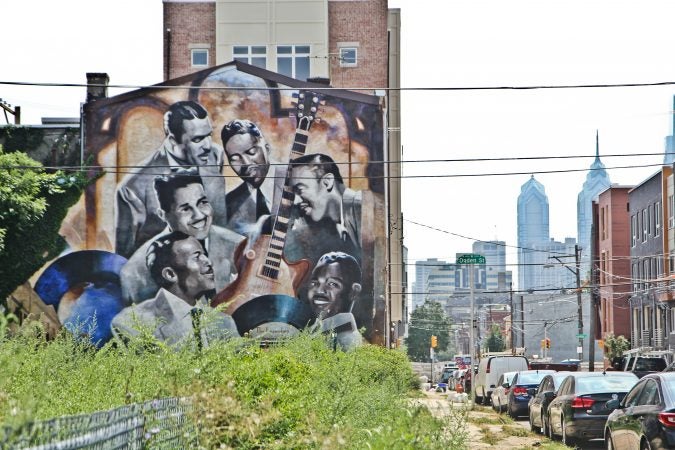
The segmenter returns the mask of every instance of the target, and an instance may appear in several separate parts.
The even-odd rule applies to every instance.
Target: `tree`
[[[607,358],[611,361],[612,359],[617,357],[622,356],[623,352],[630,349],[630,343],[623,335],[615,336],[612,334],[608,334],[604,339],[603,349],[606,358]]]
[[[7,297],[20,285],[47,262],[60,254],[65,248],[66,242],[58,233],[61,224],[68,210],[80,197],[85,187],[93,180],[81,172],[67,173],[60,171],[48,171],[38,162],[20,152],[4,153],[0,145],[0,302],[5,302]]]
[[[444,351],[450,345],[450,334],[451,322],[449,317],[445,313],[440,303],[427,301],[412,312],[409,328],[408,337],[406,338],[407,352],[411,360],[421,362],[429,362],[431,335],[437,335],[438,345],[435,351],[440,352]]]
[[[501,332],[500,326],[494,323],[491,327],[490,333],[487,338],[484,345],[485,351],[490,352],[497,352],[504,351],[506,346],[505,344],[505,340]]]

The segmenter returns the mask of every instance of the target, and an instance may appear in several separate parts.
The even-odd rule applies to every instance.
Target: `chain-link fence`
[[[112,410],[74,416],[67,416],[44,421],[30,422],[19,428],[4,427],[0,441],[3,449],[58,450],[84,449],[93,450],[136,449],[179,449],[195,447],[197,440],[196,428],[189,415],[191,408],[190,400],[179,398],[165,398],[119,407]]]

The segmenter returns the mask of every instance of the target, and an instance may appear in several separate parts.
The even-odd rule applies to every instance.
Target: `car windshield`
[[[628,392],[637,381],[637,377],[631,376],[620,376],[614,375],[610,376],[607,375],[601,376],[577,377],[576,382],[576,394],[593,393],[616,392]]]
[[[663,370],[666,366],[666,361],[661,358],[638,358],[637,362],[636,362],[634,370],[639,371],[659,371]]]
[[[675,398],[675,378],[673,377],[668,377],[664,376],[662,379],[662,386],[664,390],[668,391],[668,394],[669,392],[671,398]]]
[[[503,383],[511,383],[516,372],[507,372],[503,374]]]
[[[518,384],[524,384],[522,385],[531,384],[538,384],[548,373],[544,373],[530,372],[532,373],[521,373],[518,380]]]

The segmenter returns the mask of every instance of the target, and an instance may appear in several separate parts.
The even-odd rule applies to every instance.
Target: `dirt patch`
[[[523,450],[528,449],[545,449],[550,450],[568,448],[556,443],[554,443],[541,435],[530,432],[528,421],[515,421],[504,414],[498,414],[489,407],[459,403],[450,403],[447,399],[447,394],[434,392],[424,392],[424,396],[416,400],[427,407],[434,416],[441,417],[449,416],[458,411],[466,411],[466,426],[468,434],[468,449],[484,449],[495,447],[508,450],[513,449]]]

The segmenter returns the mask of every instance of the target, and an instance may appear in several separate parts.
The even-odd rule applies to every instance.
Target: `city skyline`
[[[672,134],[673,86],[509,90],[505,89],[477,90],[464,88],[672,82],[675,64],[670,55],[670,18],[675,12],[675,3],[655,0],[649,8],[635,9],[633,2],[601,0],[596,2],[573,1],[543,4],[532,1],[454,1],[428,0],[414,8],[402,0],[389,0],[389,8],[401,8],[401,76],[403,89],[401,102],[403,155],[403,165],[403,224],[410,265],[432,256],[452,262],[456,253],[470,251],[473,240],[504,240],[507,245],[506,264],[516,272],[516,201],[519,187],[533,174],[547,189],[551,211],[550,234],[558,240],[576,236],[576,199],[595,154],[595,135],[599,132],[600,154],[613,183],[635,186],[657,170],[663,159],[665,139]],[[98,0],[88,1],[66,0],[58,3],[29,0],[3,8],[7,32],[16,42],[3,48],[8,63],[0,69],[0,81],[44,83],[85,83],[85,72],[108,72],[113,85],[147,86],[162,81],[162,4],[160,0],[144,2],[120,1],[112,8]],[[36,125],[42,117],[77,117],[85,94],[85,87],[0,85],[0,99],[22,107],[23,123]],[[541,157],[550,159],[503,161],[496,158]],[[131,89],[109,88],[111,96]],[[480,157],[480,162],[456,161]],[[447,208],[440,208],[439,198],[444,198]],[[577,172],[544,173],[569,169]],[[116,32],[123,23],[126,33]],[[488,175],[499,173],[519,173],[515,175]]]

